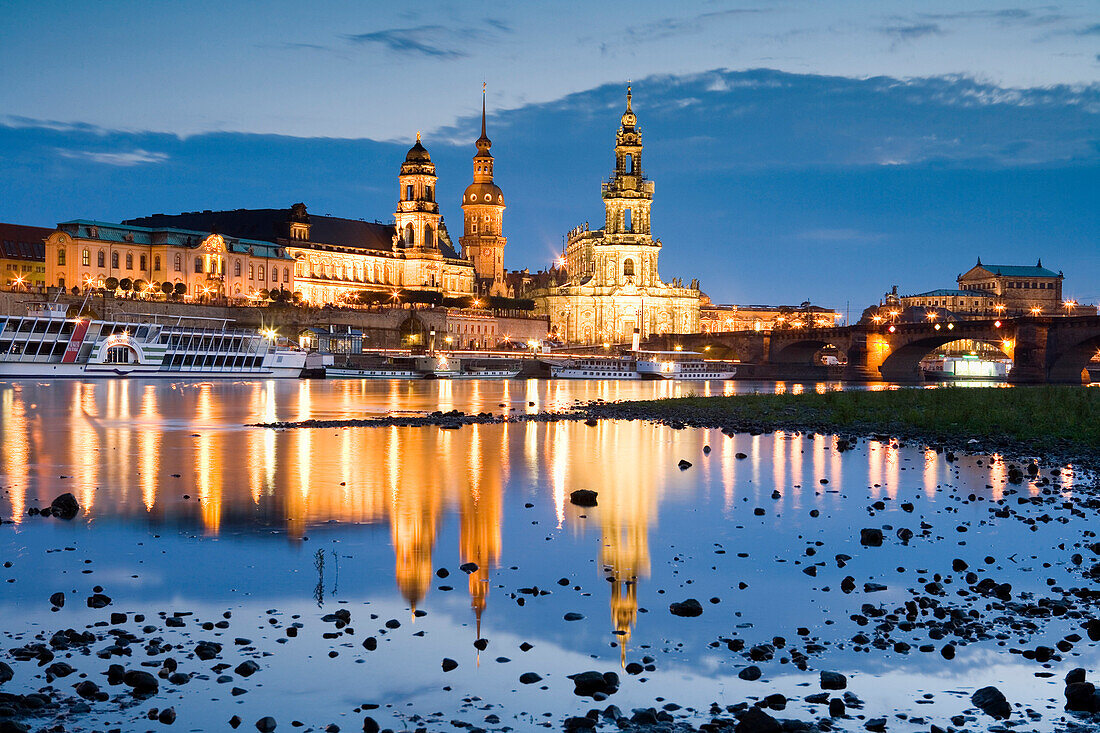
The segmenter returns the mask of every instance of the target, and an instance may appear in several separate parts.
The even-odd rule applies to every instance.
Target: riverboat
[[[563,379],[648,380],[679,380],[698,381],[731,379],[736,373],[736,367],[730,363],[706,361],[697,352],[669,351],[649,351],[639,350],[623,356],[583,357],[558,363],[551,363],[551,377]]]
[[[949,356],[923,360],[921,364],[925,378],[932,381],[1006,381],[1012,365],[1011,360],[999,360],[981,359],[975,355]]]
[[[326,378],[398,379],[405,380],[436,379],[509,379],[517,377],[521,370],[514,360],[468,360],[453,356],[393,355],[372,358],[361,366],[326,366]]]
[[[229,319],[219,319],[137,314],[117,320],[102,320],[84,317],[68,318],[66,304],[56,302],[32,303],[27,316],[0,316],[0,378],[158,377],[163,378],[298,378],[305,366],[306,352],[276,337],[273,331],[264,332],[230,327]]]
[[[736,365],[728,362],[704,360],[699,352],[675,351],[649,351],[639,350],[635,352],[637,362],[637,367],[643,379],[655,379],[668,378],[687,381],[721,381],[732,379],[736,373]]]

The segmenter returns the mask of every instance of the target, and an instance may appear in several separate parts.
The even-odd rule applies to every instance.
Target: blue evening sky
[[[113,220],[153,213],[211,208],[280,207],[304,200],[312,212],[387,221],[397,198],[396,170],[417,129],[437,162],[443,213],[455,233],[462,218],[458,198],[469,178],[482,81],[489,83],[489,132],[506,201],[506,267],[545,268],[560,247],[563,232],[582,222],[602,222],[599,184],[612,165],[611,149],[627,79],[633,79],[648,173],[656,182],[653,230],[663,240],[662,277],[698,278],[716,301],[741,303],[816,302],[857,312],[895,283],[906,293],[947,286],[980,255],[985,262],[1043,264],[1066,272],[1066,296],[1100,301],[1100,13],[1095,2],[873,2],[798,0],[602,3],[155,2],[107,0],[95,3],[11,0],[0,22],[0,221],[48,226],[77,216]]]

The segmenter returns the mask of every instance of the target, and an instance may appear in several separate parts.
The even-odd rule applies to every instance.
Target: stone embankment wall
[[[312,326],[349,326],[364,333],[364,348],[400,348],[402,327],[412,316],[418,321],[417,328],[425,333],[435,329],[440,339],[447,333],[448,309],[434,308],[412,310],[397,308],[370,310],[289,306],[273,306],[255,307],[205,305],[179,302],[136,300],[106,296],[89,297],[65,295],[60,300],[78,309],[83,304],[98,317],[108,319],[121,318],[125,315],[214,319],[226,319],[241,327],[256,328],[274,328],[283,336],[296,339],[300,330]],[[509,334],[514,340],[543,339],[548,331],[547,317],[500,317],[496,319],[498,334]],[[42,293],[0,291],[0,315],[26,315],[28,303],[47,299]]]

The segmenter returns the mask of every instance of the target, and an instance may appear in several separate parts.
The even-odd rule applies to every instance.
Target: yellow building
[[[538,310],[549,315],[552,329],[562,340],[574,343],[629,342],[636,328],[643,339],[652,334],[697,332],[699,328],[700,296],[697,280],[685,288],[677,279],[668,285],[661,280],[657,264],[662,241],[653,237],[649,220],[655,184],[644,175],[641,158],[643,147],[628,87],[626,108],[616,137],[614,173],[601,187],[605,210],[605,228],[592,231],[587,224],[569,232],[565,255],[558,268],[532,281],[526,297],[534,299]]]
[[[838,311],[812,305],[808,301],[796,306],[713,304],[704,294],[702,301],[700,316],[700,333],[722,333],[742,331],[764,331],[788,329],[835,327],[842,317]]]
[[[16,287],[40,287],[46,283],[45,251],[44,241],[52,233],[49,229],[11,224],[0,224],[0,284]]]
[[[300,293],[302,301],[313,305],[338,304],[365,291],[390,296],[399,289],[436,292],[447,298],[474,294],[474,265],[455,251],[439,211],[436,195],[437,178],[434,165],[418,134],[399,170],[398,203],[392,224],[309,214],[304,203],[296,203],[289,209],[241,209],[229,211],[186,212],[178,215],[158,214],[125,222],[145,226],[172,226],[250,238],[283,248],[294,261],[294,291]]]
[[[503,251],[507,241],[503,234],[503,213],[505,208],[502,190],[493,181],[494,160],[490,150],[492,144],[486,133],[484,89],[481,135],[476,144],[478,151],[473,158],[473,181],[464,192],[462,202],[464,217],[464,232],[460,240],[464,256],[472,263],[477,280],[478,291],[482,294],[506,296],[508,291],[504,283]]]
[[[88,220],[76,220],[59,224],[46,240],[46,281],[49,285],[82,291],[91,288],[104,288],[112,279],[118,281],[120,289],[143,293],[156,293],[166,287],[189,299],[220,297],[246,300],[264,290],[292,289],[293,260],[284,248],[267,242],[229,237],[205,232],[162,227],[153,228]]]

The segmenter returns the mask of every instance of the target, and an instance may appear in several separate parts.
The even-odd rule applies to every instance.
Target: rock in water
[[[673,615],[683,617],[696,617],[702,615],[702,606],[696,599],[691,598],[679,603],[675,602],[670,604],[669,610]]]
[[[682,459],[678,463],[678,468],[681,470],[685,470],[691,467],[693,465],[689,461]]]
[[[611,695],[619,689],[619,680],[618,675],[612,672],[602,673],[595,671],[588,671],[568,676],[575,684],[574,694],[580,696],[593,696],[597,694]]]
[[[71,520],[76,516],[80,508],[78,501],[72,493],[66,493],[55,498],[51,504],[51,511],[53,516],[66,520]]]
[[[458,663],[454,660],[449,658],[444,658],[442,661],[441,666],[444,672],[448,672],[458,667]]]
[[[65,594],[62,592],[56,592],[51,595],[49,599],[51,604],[56,607],[60,608],[64,607],[65,601]]]
[[[863,546],[874,547],[880,547],[883,543],[883,534],[881,529],[875,528],[865,528],[860,531],[860,541]]]
[[[0,662],[0,685],[12,679],[14,675],[13,669],[7,664],[3,662]]]
[[[820,671],[820,685],[823,690],[842,690],[846,688],[847,682],[845,675],[836,672],[828,671]]]
[[[781,733],[782,728],[779,722],[774,718],[766,713],[758,707],[752,706],[741,716],[737,725],[734,729],[735,733]]]
[[[597,492],[585,489],[580,489],[571,492],[570,497],[571,503],[578,506],[587,507],[593,507],[597,506]]]
[[[266,716],[256,721],[255,726],[260,733],[270,733],[276,730],[277,724],[274,718],[270,716]]]
[[[541,676],[536,673],[532,672],[528,672],[523,674],[519,677],[519,681],[523,684],[533,684],[542,680]]]
[[[1004,719],[1009,717],[1011,713],[1011,707],[1004,695],[995,686],[988,686],[978,690],[972,695],[971,702],[985,713],[997,719]]]

